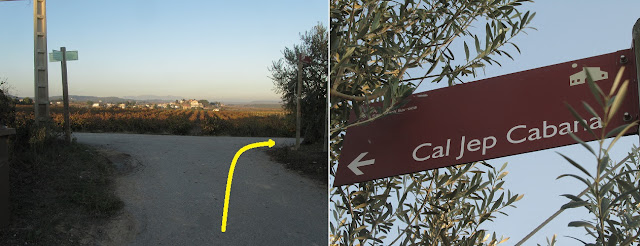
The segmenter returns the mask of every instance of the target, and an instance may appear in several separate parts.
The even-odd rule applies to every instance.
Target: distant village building
[[[189,101],[191,108],[201,108],[203,107],[202,103],[201,103],[196,100],[192,100],[194,99],[190,100]]]
[[[122,103],[117,105],[119,106],[118,107],[122,109],[125,109],[126,108],[126,104]]]
[[[94,103],[93,102],[92,107],[96,108],[100,107],[100,103]]]

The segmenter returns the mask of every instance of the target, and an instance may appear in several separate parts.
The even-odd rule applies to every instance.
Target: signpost
[[[68,89],[67,76],[67,68],[66,61],[71,60],[78,60],[78,51],[66,51],[66,47],[61,47],[59,51],[54,50],[49,55],[50,62],[54,62],[61,61],[62,76],[63,96],[64,111],[63,113],[64,119],[65,139],[67,143],[71,143],[71,134],[70,125],[69,106]]]
[[[591,115],[583,106],[583,101],[596,108],[597,104],[586,82],[586,70],[592,75],[594,82],[608,92],[620,67],[626,66],[622,80],[630,79],[627,97],[607,128],[611,130],[619,126],[637,119],[639,111],[636,60],[631,49],[496,77],[412,95],[409,102],[394,113],[367,124],[349,128],[345,137],[334,182],[337,186],[443,167],[568,145],[576,141],[567,133],[571,132],[585,141],[596,140],[572,115],[565,105],[569,104],[586,120],[586,124],[597,134],[601,132],[602,124],[600,119]],[[638,134],[638,129],[634,129],[626,134]]]
[[[63,52],[61,51],[53,50],[53,52],[51,53],[49,53],[49,58],[50,62],[54,62],[63,61]],[[65,52],[64,52],[66,60],[69,61],[74,60],[78,60],[78,51],[67,51]],[[65,48],[66,47],[61,47],[61,50]]]
[[[298,70],[298,77],[296,91],[296,141],[295,150],[298,150],[300,146],[301,122],[301,105],[300,103],[302,91],[302,71],[303,63],[308,65],[311,61],[310,57],[299,53],[298,58],[297,66]]]

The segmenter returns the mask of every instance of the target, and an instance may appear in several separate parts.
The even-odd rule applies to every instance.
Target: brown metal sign
[[[334,184],[336,186],[477,161],[568,145],[575,143],[568,132],[573,133],[585,141],[596,140],[573,116],[567,108],[565,102],[571,105],[586,120],[586,124],[597,134],[602,131],[601,119],[591,115],[582,105],[583,100],[594,108],[600,108],[586,82],[586,70],[590,73],[595,83],[608,93],[621,66],[626,66],[622,79],[631,81],[624,102],[607,129],[609,131],[628,122],[629,118],[623,119],[626,112],[632,120],[637,119],[639,111],[635,59],[631,49],[496,77],[412,95],[409,102],[393,114],[376,120],[368,124],[353,127],[348,129],[344,140]],[[629,134],[637,134],[638,130],[634,128]],[[621,60],[621,56],[626,56],[625,63]]]

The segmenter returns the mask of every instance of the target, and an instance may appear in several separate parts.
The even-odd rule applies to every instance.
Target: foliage
[[[324,123],[327,119],[326,108],[328,56],[327,54],[328,46],[327,30],[323,25],[319,24],[300,36],[302,43],[293,46],[293,48],[285,48],[283,52],[284,57],[273,63],[269,69],[275,86],[274,90],[280,94],[286,110],[291,113],[296,113],[296,90],[298,79],[298,61],[300,56],[306,56],[310,58],[310,63],[303,63],[302,76],[301,108],[304,143],[311,143],[322,140],[326,126]]]
[[[415,88],[425,80],[432,82],[447,81],[450,86],[462,81],[461,77],[475,75],[476,69],[481,68],[487,64],[499,63],[492,58],[497,55],[503,55],[511,58],[510,54],[504,50],[506,44],[510,44],[519,51],[519,49],[511,40],[525,29],[535,14],[521,13],[516,7],[528,0],[506,0],[484,1],[464,0],[450,1],[428,0],[409,0],[400,2],[381,0],[368,1],[352,0],[332,0],[330,10],[331,24],[331,71],[331,100],[338,119],[346,119],[353,107],[359,116],[367,116],[369,121],[375,119],[372,114],[384,115],[400,106],[402,100],[412,93]],[[469,30],[481,18],[486,18],[484,42]],[[455,44],[458,50],[464,49],[465,61],[455,60],[453,49]],[[361,112],[359,106],[367,105],[373,101],[380,101],[383,105]],[[349,126],[343,122],[339,122],[334,132]],[[472,51],[468,46],[476,46]]]
[[[29,98],[30,97],[26,97],[24,98],[23,98],[21,102],[20,103],[20,104],[29,105],[33,105],[34,103],[33,99]]]
[[[125,205],[112,191],[111,183],[113,170],[112,164],[91,149],[76,143],[64,144],[60,138],[62,132],[58,122],[49,122],[36,123],[33,117],[33,106],[18,105],[19,112],[16,112],[15,100],[8,96],[2,81],[0,84],[0,110],[0,123],[16,129],[16,134],[9,137],[9,178],[12,221],[8,226],[0,229],[0,245],[78,245],[93,229],[88,224],[114,215]],[[31,112],[24,115],[25,109]]]
[[[301,145],[300,148],[294,150],[292,145],[285,145],[275,146],[265,151],[268,153],[271,159],[284,165],[285,168],[296,171],[297,172],[320,182],[326,186],[328,182],[327,177],[328,170],[327,159],[327,152],[323,150],[321,142],[316,144],[308,145]]]
[[[10,125],[12,125],[15,120],[15,102],[5,90],[6,80],[4,79],[0,79],[0,127]]]
[[[547,245],[548,246],[555,246],[555,245],[557,242],[556,238],[557,236],[555,233],[550,240],[548,237],[546,241]],[[540,244],[536,244],[539,246],[540,246]]]
[[[571,135],[594,156],[596,167],[595,174],[590,172],[577,162],[563,155],[566,160],[580,171],[581,175],[571,174],[563,174],[557,178],[571,177],[586,185],[585,191],[580,195],[564,194],[570,201],[561,207],[564,209],[577,208],[586,208],[593,217],[589,219],[569,222],[568,227],[581,227],[595,240],[591,244],[578,239],[585,245],[638,245],[640,232],[640,214],[638,208],[640,201],[640,163],[637,158],[638,149],[634,148],[625,160],[616,165],[611,160],[609,154],[616,141],[632,128],[637,126],[637,121],[619,126],[607,132],[607,127],[611,128],[611,121],[616,114],[626,94],[629,81],[620,82],[624,70],[623,66],[616,77],[609,93],[605,94],[599,86],[595,84],[588,74],[587,81],[591,90],[602,110],[597,111],[587,103],[583,102],[584,109],[594,116],[602,119],[602,132],[589,131],[593,136],[598,138],[598,149],[594,150],[575,135]],[[578,121],[583,123],[583,119],[571,106],[567,105]],[[607,146],[604,139],[615,136],[615,137]],[[585,198],[580,198],[583,194],[587,194]]]
[[[331,222],[331,244],[349,245],[371,243],[387,243],[382,241],[397,225],[405,225],[405,229],[400,229],[398,234],[389,245],[399,242],[403,245],[472,245],[481,244],[494,245],[504,242],[509,238],[498,238],[495,234],[491,235],[481,228],[483,222],[493,221],[496,213],[505,214],[502,210],[522,198],[523,196],[503,190],[504,178],[508,172],[504,171],[505,163],[499,171],[489,167],[485,172],[473,164],[469,164],[368,182],[355,186],[333,188],[332,200],[334,204]],[[395,203],[401,204],[394,208]]]
[[[500,64],[494,60],[495,56],[512,57],[505,49],[507,44],[520,51],[511,40],[524,31],[535,14],[520,11],[519,6],[528,0],[506,0],[484,1],[460,0],[455,1],[423,0],[389,1],[385,0],[330,0],[330,73],[332,161],[331,175],[335,175],[335,170],[345,131],[349,127],[372,121],[403,105],[405,99],[425,80],[433,83],[445,81],[450,85],[459,84],[464,76],[475,76],[477,69],[489,64]],[[448,168],[366,182],[332,189],[331,244],[352,245],[394,244],[457,245],[497,244],[507,241],[481,229],[481,223],[494,219],[497,213],[504,214],[503,209],[523,197],[502,189],[502,179],[507,172],[475,163],[471,163]],[[475,25],[483,25],[484,37],[471,33]],[[454,50],[464,51],[463,59],[455,59]],[[349,121],[352,110],[357,117],[357,121]],[[396,230],[396,238],[385,238]]]
[[[0,245],[79,245],[91,244],[83,240],[89,235],[95,235],[95,224],[117,214],[125,204],[114,194],[112,184],[114,169],[112,163],[92,149],[78,143],[66,144],[59,139],[49,139],[44,143],[47,148],[40,148],[44,145],[30,146],[29,141],[16,136],[10,152],[9,169],[9,175],[12,222],[6,227],[0,229]],[[24,128],[19,126],[18,131],[23,132]]]

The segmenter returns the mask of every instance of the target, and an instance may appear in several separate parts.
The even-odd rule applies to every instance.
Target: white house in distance
[[[190,100],[189,101],[189,102],[191,106],[191,108],[201,108],[203,107],[202,103],[201,103],[196,100],[192,100],[194,99]]]

